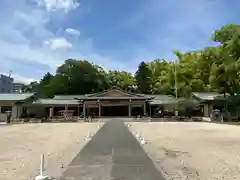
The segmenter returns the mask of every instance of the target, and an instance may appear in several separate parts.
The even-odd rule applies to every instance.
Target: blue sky
[[[0,30],[0,61],[2,62],[0,68],[0,73],[7,74],[12,69],[12,75],[16,81],[27,82],[34,80],[38,80],[47,72],[55,72],[56,68],[67,58],[85,59],[103,66],[106,70],[113,69],[135,72],[139,62],[144,61],[149,61],[158,58],[164,58],[167,60],[175,60],[172,50],[179,50],[183,52],[191,50],[197,50],[210,45],[215,45],[210,39],[213,31],[228,23],[239,23],[240,12],[238,8],[240,4],[237,0],[194,0],[194,2],[190,0],[111,0],[21,0],[14,1],[0,0],[0,21],[2,24]]]

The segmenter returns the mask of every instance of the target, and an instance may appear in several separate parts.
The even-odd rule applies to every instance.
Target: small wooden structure
[[[66,120],[72,120],[73,118],[73,116],[74,110],[63,110],[59,111],[59,112],[61,116],[62,117]]]

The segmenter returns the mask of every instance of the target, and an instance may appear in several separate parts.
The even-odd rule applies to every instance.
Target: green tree
[[[229,24],[224,26],[218,30],[216,30],[212,36],[212,40],[217,42],[221,42],[219,43],[223,44],[233,40],[234,39],[239,38],[240,30],[240,25],[238,24]]]
[[[222,44],[215,48],[214,57],[215,55],[215,60],[211,68],[211,71],[210,82],[213,87],[221,93],[234,95],[235,94],[239,94],[240,90],[240,76],[239,72],[240,64],[240,25],[234,25],[230,24],[230,25],[223,26],[223,27],[215,32],[212,38],[213,40],[221,43]]]
[[[134,77],[133,77],[131,73],[123,71],[119,71],[113,70],[115,71],[109,71],[107,75],[108,81],[108,82],[110,86],[111,87],[115,86],[120,88],[121,89],[128,91],[128,90],[133,91],[133,87],[136,85],[136,81]]]
[[[52,97],[53,95],[49,88],[50,83],[52,80],[54,76],[48,72],[49,73],[46,73],[40,81],[39,84],[38,88],[38,92],[40,97]]]
[[[65,63],[58,68],[57,71],[56,75],[58,75],[58,80],[61,79],[67,88],[66,92],[70,94],[83,94],[97,92],[106,89],[107,86],[108,88],[107,79],[104,72],[103,74],[103,69],[85,60],[81,61],[73,60],[74,59],[70,59],[65,61]]]
[[[196,51],[190,52],[185,53],[183,54],[178,51],[174,51],[174,53],[177,57],[177,61],[175,65],[176,75],[176,81],[178,92],[178,96],[189,97],[193,91],[203,91],[204,83],[199,75],[198,71],[198,67],[197,63],[200,56],[200,53]]]
[[[151,70],[152,74],[152,89],[153,93],[160,94],[173,94],[174,92],[174,75],[172,63],[170,63],[164,60],[157,59],[148,63],[149,69]]]
[[[145,62],[141,62],[135,75],[136,80],[138,89],[141,93],[145,93],[147,94],[152,93],[152,73],[149,67]]]
[[[25,93],[34,93],[38,92],[39,83],[36,81],[32,82],[30,84],[26,85],[23,86],[22,91]]]

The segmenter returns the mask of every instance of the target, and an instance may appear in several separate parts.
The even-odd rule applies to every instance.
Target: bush
[[[26,106],[27,110],[27,114],[29,117],[36,118],[41,118],[46,117],[46,111],[45,106],[41,105],[33,104],[28,105]]]
[[[195,110],[197,109],[198,105],[195,101],[191,100],[187,100],[180,102],[178,105],[179,116],[182,116],[189,117],[189,118],[193,116]]]

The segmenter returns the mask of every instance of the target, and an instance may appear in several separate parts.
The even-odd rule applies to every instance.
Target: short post
[[[47,180],[50,178],[46,175],[44,175],[44,154],[41,154],[40,170],[40,175],[36,176],[35,179],[36,180]]]
[[[146,141],[143,136],[140,142],[142,145],[146,144]]]
[[[92,136],[90,132],[89,131],[85,139],[86,140],[90,140]]]
[[[141,137],[140,133],[136,133],[136,137],[139,138]]]
[[[44,168],[44,154],[41,154],[41,158],[40,167],[40,176],[43,176]]]
[[[148,122],[151,122],[151,117],[148,117]]]
[[[140,115],[137,115],[137,121],[140,121]]]

